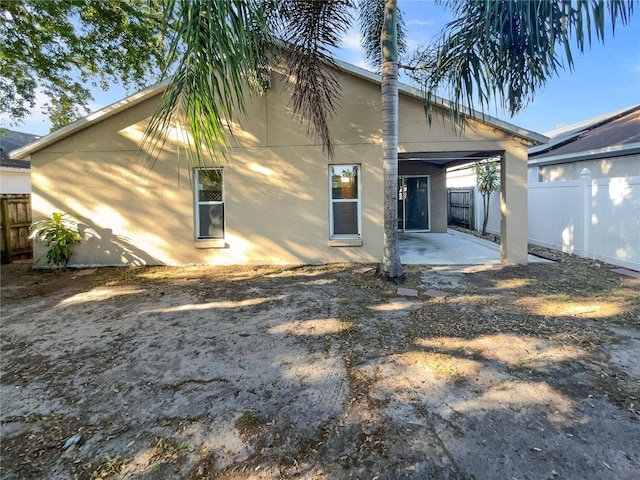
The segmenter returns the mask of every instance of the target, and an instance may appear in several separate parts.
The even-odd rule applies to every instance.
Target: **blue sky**
[[[608,29],[604,45],[595,42],[583,55],[575,54],[575,71],[563,70],[539,92],[534,101],[513,118],[503,111],[495,110],[487,113],[519,126],[541,133],[640,103],[640,12],[636,11],[630,25],[616,28],[615,38]],[[432,0],[399,0],[399,5],[402,9],[407,27],[409,49],[429,42],[441,29],[451,17],[445,7],[437,4]],[[335,55],[342,60],[366,68],[359,44],[358,29],[355,25],[345,38],[342,49]],[[21,125],[13,126],[4,118],[0,118],[0,125],[17,130],[40,135],[48,133],[50,126],[42,114],[36,112]],[[115,84],[108,92],[95,91],[95,100],[89,109],[96,110],[126,96],[128,92]],[[40,101],[45,102],[46,98],[39,96]]]

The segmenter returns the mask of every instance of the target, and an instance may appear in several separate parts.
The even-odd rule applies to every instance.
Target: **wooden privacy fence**
[[[448,224],[460,226],[468,229],[472,229],[475,227],[474,222],[474,188],[451,188],[446,191],[447,194]]]
[[[30,232],[30,226],[32,222],[31,205],[31,196],[28,194],[2,194],[0,197],[0,220],[2,233],[1,238],[1,255],[2,263],[11,263],[13,260],[21,258],[32,258],[33,254],[32,242],[29,238]]]

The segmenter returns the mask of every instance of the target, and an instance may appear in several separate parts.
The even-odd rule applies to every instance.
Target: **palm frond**
[[[350,26],[353,0],[283,0],[278,4],[277,15],[277,32],[285,44],[286,76],[293,79],[292,88],[292,104],[294,113],[299,115],[308,134],[312,134],[322,143],[324,152],[331,158],[334,154],[334,144],[328,125],[330,119],[340,98],[340,87],[334,72],[330,67],[334,63],[331,57],[331,50],[338,47],[342,36]]]
[[[564,67],[572,69],[574,64],[572,42],[576,41],[577,51],[582,52],[595,38],[601,42],[605,35],[605,10],[609,11],[612,28],[618,21],[627,24],[634,7],[632,0],[553,1],[541,0],[522,1],[502,0],[450,0],[449,4],[456,18],[446,26],[438,46],[439,54],[431,73],[421,79],[426,89],[432,90],[443,84],[449,84],[449,95],[455,106],[465,105],[470,108],[476,105],[484,109],[490,100],[496,100],[513,115],[525,107],[544,84]]]
[[[218,159],[218,154],[225,155],[229,135],[234,135],[231,126],[235,115],[244,112],[245,100],[248,91],[259,88],[260,67],[265,65],[270,38],[266,17],[257,0],[230,0],[222,2],[211,2],[204,0],[164,0],[164,23],[174,29],[167,64],[176,68],[172,75],[167,69],[163,76],[170,76],[170,81],[146,130],[142,146],[152,166],[165,145],[169,131],[177,125],[187,126],[186,144],[187,160],[188,165],[204,165],[209,161]]]
[[[384,0],[359,0],[358,3],[361,43],[366,61],[379,73],[382,65],[381,34],[384,22],[385,4]],[[398,54],[401,59],[407,53],[406,32],[406,27],[401,9],[397,8],[396,12],[397,18],[397,32]]]

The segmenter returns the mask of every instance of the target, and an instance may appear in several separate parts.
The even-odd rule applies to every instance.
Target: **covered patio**
[[[457,231],[449,228],[446,233],[402,232],[398,233],[398,244],[400,252],[400,257],[403,264],[424,265],[466,265],[501,264],[500,246],[490,241]],[[528,253],[528,262],[548,262],[550,261]]]
[[[526,174],[527,162],[526,149],[504,142],[505,150],[488,147],[497,145],[492,142],[465,139],[461,142],[445,146],[441,144],[431,150],[399,152],[398,157],[399,194],[398,211],[398,229],[402,239],[400,256],[403,263],[426,264],[480,264],[489,261],[524,264],[530,261],[527,252],[527,189]],[[453,246],[443,248],[452,242],[447,220],[447,203],[446,172],[448,168],[490,159],[500,162],[501,245],[491,245],[490,251],[475,252],[473,244],[461,246],[459,250]],[[437,252],[441,254],[436,254],[427,261],[422,258],[421,252]],[[420,239],[426,239],[430,242],[438,242],[428,249]],[[461,144],[467,147],[484,147],[480,148],[459,149]],[[442,252],[453,252],[449,256]],[[425,235],[427,231],[433,236]],[[444,254],[444,260],[439,259]]]

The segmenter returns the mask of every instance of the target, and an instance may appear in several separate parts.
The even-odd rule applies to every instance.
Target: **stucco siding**
[[[382,172],[379,163],[380,147],[375,138],[365,142],[355,139],[337,145],[334,159],[328,160],[303,127],[291,119],[275,86],[266,97],[255,97],[248,106],[247,116],[237,121],[236,136],[226,161],[220,163],[225,172],[226,247],[220,248],[197,248],[194,239],[194,196],[188,169],[178,161],[184,152],[173,138],[151,171],[147,169],[138,149],[147,120],[153,111],[157,98],[144,102],[48,147],[32,156],[34,187],[33,207],[35,219],[56,211],[69,212],[79,221],[84,240],[76,249],[72,262],[77,265],[167,264],[232,264],[249,263],[290,264],[350,261],[373,262],[381,258]],[[361,163],[361,189],[362,247],[329,246],[329,197],[328,168],[330,164]]]

